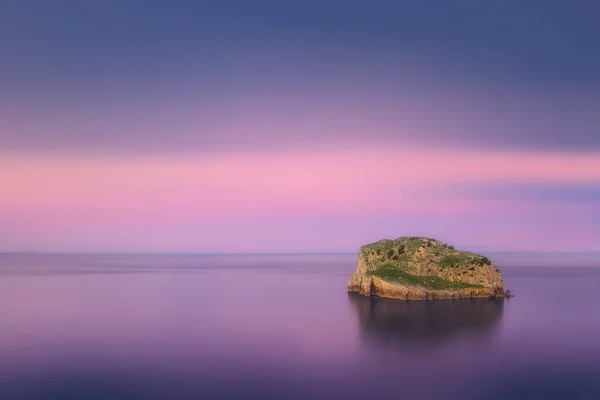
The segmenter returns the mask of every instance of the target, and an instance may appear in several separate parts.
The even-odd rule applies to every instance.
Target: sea
[[[600,399],[600,253],[489,253],[489,257],[498,265],[514,297],[505,300],[483,299],[408,301],[368,297],[347,293],[346,284],[357,263],[357,254],[0,254],[0,399],[463,399]]]

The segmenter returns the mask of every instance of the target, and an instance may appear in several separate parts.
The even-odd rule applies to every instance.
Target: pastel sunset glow
[[[260,12],[242,2],[233,7],[210,1],[181,10],[154,2],[132,2],[118,10],[100,3],[86,8],[73,3],[64,14],[43,1],[33,8],[11,1],[4,14],[10,24],[0,22],[2,61],[0,65],[0,201],[0,251],[231,252],[353,252],[364,242],[407,235],[423,235],[484,251],[600,251],[600,56],[593,50],[598,27],[562,9],[549,6],[548,22],[559,18],[572,40],[541,22],[534,34],[519,16],[537,11],[523,6],[518,10],[494,5],[483,11],[475,2],[446,11],[448,20],[434,13],[425,27],[410,24],[410,16],[430,13],[425,7],[384,2],[377,8],[350,2],[342,9],[329,1],[315,14],[316,3],[308,2],[291,11],[274,2]],[[499,35],[497,27],[511,26],[511,34]],[[447,33],[444,27],[456,23],[464,28]],[[464,10],[478,8],[477,18]],[[467,35],[476,26],[478,36]]]
[[[521,239],[519,246],[541,246],[549,242],[567,249],[593,248],[596,229],[592,221],[599,211],[597,203],[565,199],[559,202],[548,201],[543,195],[543,188],[561,187],[566,192],[600,184],[600,155],[594,153],[584,154],[438,151],[418,149],[342,150],[207,155],[199,156],[54,156],[4,157],[0,166],[3,171],[11,171],[0,180],[3,228],[6,241],[18,249],[20,240],[38,240],[41,246],[65,248],[72,242],[86,250],[94,248],[94,240],[102,240],[107,249],[125,250],[123,244],[147,250],[227,251],[219,243],[227,243],[232,230],[240,232],[241,238],[230,237],[240,250],[249,251],[265,243],[265,250],[276,251],[268,243],[281,241],[280,235],[295,243],[287,251],[329,250],[318,243],[325,239],[332,250],[345,251],[344,243],[355,243],[376,235],[379,229],[393,235],[396,225],[406,225],[406,229],[452,235],[481,246],[500,247],[499,236],[506,247],[525,232],[535,239]],[[541,195],[534,197],[523,195],[530,188],[542,188]],[[495,187],[508,185],[501,195],[485,195]],[[506,221],[512,221],[513,229],[506,226]],[[465,220],[472,229],[463,229]],[[255,229],[264,235],[254,236]]]

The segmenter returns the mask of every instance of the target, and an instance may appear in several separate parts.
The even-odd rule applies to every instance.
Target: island
[[[359,250],[357,268],[348,281],[348,290],[368,296],[373,296],[411,300],[510,297],[510,291],[505,291],[501,271],[486,257],[476,253],[457,250],[452,246],[434,239],[423,237],[403,237],[393,240],[383,240],[363,246]]]

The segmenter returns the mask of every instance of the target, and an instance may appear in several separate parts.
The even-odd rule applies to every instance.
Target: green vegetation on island
[[[459,289],[471,287],[480,287],[482,286],[461,282],[455,282],[435,276],[422,276],[412,275],[406,272],[405,270],[394,267],[388,264],[385,264],[367,272],[367,276],[375,276],[385,281],[417,286],[421,286],[426,288],[439,290],[452,289]]]

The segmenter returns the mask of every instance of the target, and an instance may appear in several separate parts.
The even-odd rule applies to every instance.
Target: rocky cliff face
[[[405,237],[394,240],[384,240],[361,247],[357,269],[349,279],[348,290],[366,295],[404,299],[441,299],[487,297],[505,297],[511,294],[504,291],[501,273],[489,259],[479,254],[456,250],[451,246],[436,240],[422,237]]]

